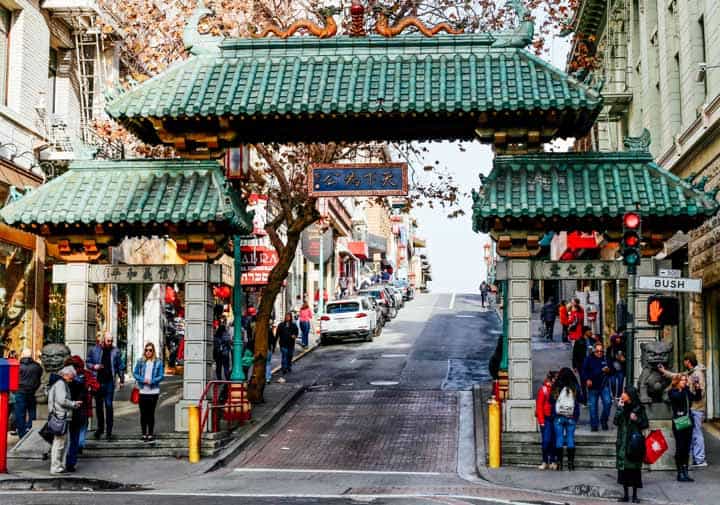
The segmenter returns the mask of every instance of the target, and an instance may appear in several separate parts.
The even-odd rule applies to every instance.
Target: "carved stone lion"
[[[50,373],[59,371],[63,366],[65,359],[71,355],[70,350],[65,344],[53,343],[44,346],[41,353],[41,361],[46,372]]]
[[[663,394],[669,385],[671,381],[663,375],[657,370],[657,366],[661,364],[667,369],[672,355],[673,347],[672,343],[661,342],[646,342],[640,345],[642,370],[638,382],[640,401],[647,404],[654,403],[659,403],[663,401]]]

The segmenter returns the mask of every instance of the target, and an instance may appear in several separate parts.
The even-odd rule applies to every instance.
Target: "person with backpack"
[[[569,367],[561,369],[553,386],[551,396],[555,406],[555,414],[554,421],[557,470],[563,470],[564,447],[567,447],[567,462],[568,470],[573,471],[575,458],[575,429],[580,413],[578,397],[580,393],[580,388],[574,373]]]
[[[550,370],[546,376],[542,385],[538,391],[536,401],[536,416],[541,434],[542,462],[538,469],[543,470],[549,469],[553,470],[557,468],[555,460],[554,411],[553,413],[554,406],[551,395],[553,383],[555,378],[555,373]]]
[[[567,343],[569,342],[568,338],[569,326],[569,314],[566,300],[562,300],[558,308],[558,314],[560,322],[562,329],[562,342]]]
[[[215,364],[216,380],[230,380],[230,359],[232,347],[232,339],[227,329],[227,321],[223,318],[214,335],[213,346],[213,357]]]
[[[632,503],[640,502],[637,496],[637,489],[642,488],[641,471],[645,454],[645,439],[641,432],[649,427],[648,419],[643,406],[640,401],[637,390],[632,386],[627,386],[617,403],[618,407],[614,419],[614,423],[617,427],[616,448],[616,467],[618,471],[618,483],[623,486],[624,495],[619,502],[629,502],[629,488],[632,488]]]
[[[583,364],[581,372],[581,379],[587,388],[588,404],[590,416],[591,431],[595,432],[599,431],[599,426],[605,431],[609,430],[608,423],[612,402],[610,390],[610,378],[612,371],[607,361],[603,347],[601,343],[595,343],[592,354],[588,355]],[[598,404],[600,399],[602,401],[603,407],[600,417],[598,417]]]

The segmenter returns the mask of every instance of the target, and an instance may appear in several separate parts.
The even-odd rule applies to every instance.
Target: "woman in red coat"
[[[558,311],[559,318],[562,329],[562,342],[568,342],[568,336],[569,316],[568,311],[567,304],[566,300],[562,300],[559,306]]]
[[[542,463],[538,468],[541,470],[550,469],[554,470],[557,469],[555,446],[554,425],[553,418],[554,411],[551,393],[556,373],[551,370],[546,376],[543,384],[538,391],[536,401],[536,417],[541,433]]]
[[[575,341],[583,336],[584,315],[584,311],[578,299],[575,299],[569,316],[569,338],[571,341]]]

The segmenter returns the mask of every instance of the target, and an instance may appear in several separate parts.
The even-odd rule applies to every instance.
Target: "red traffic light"
[[[623,238],[623,243],[624,247],[629,248],[635,248],[639,247],[640,243],[640,239],[637,233],[633,231],[628,231],[630,232],[626,232]]]
[[[640,214],[633,212],[629,212],[623,215],[623,224],[625,228],[632,229],[638,229],[640,225],[641,221]]]

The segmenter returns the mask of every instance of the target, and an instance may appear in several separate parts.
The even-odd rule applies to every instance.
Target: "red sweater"
[[[551,416],[552,412],[552,407],[550,397],[551,388],[547,384],[543,384],[538,391],[536,401],[536,415],[539,425],[545,425],[545,417]]]
[[[573,341],[579,339],[583,334],[584,316],[584,312],[582,308],[578,307],[577,311],[572,311],[569,316],[569,323],[571,327],[576,319],[577,323],[574,329],[570,330],[568,335],[569,339]]]

